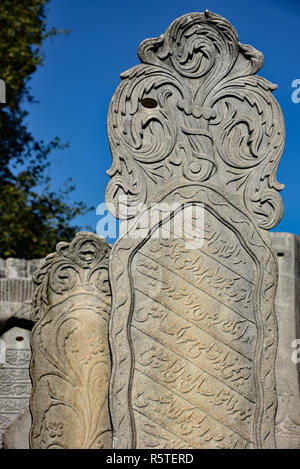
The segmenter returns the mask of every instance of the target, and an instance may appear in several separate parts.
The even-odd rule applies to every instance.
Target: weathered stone
[[[6,260],[0,259],[0,338],[2,342],[0,342],[1,349],[4,353],[4,360],[0,364],[0,448],[2,444],[2,435],[6,428],[13,423],[24,410],[29,408],[29,397],[31,385],[28,368],[31,355],[29,340],[30,330],[33,324],[31,321],[31,302],[33,291],[32,273],[36,270],[42,260],[28,260],[10,258]],[[12,441],[10,437],[7,441],[6,447]]]
[[[0,278],[5,278],[6,274],[6,263],[4,259],[0,259]]]
[[[111,430],[108,406],[108,384],[110,372],[110,361],[107,332],[111,301],[108,279],[108,259],[110,248],[104,239],[90,233],[78,233],[72,243],[59,243],[54,254],[47,256],[44,263],[34,276],[37,289],[35,294],[33,319],[36,323],[32,332],[32,353],[31,372],[33,387],[30,405],[33,421],[31,432],[31,449],[76,448],[111,448]]]
[[[108,118],[108,132],[113,158],[106,198],[109,210],[122,220],[121,235],[112,249],[110,267],[112,298],[110,337],[113,364],[110,391],[110,407],[116,448],[271,448],[275,446],[274,429],[276,404],[274,368],[277,342],[277,331],[274,303],[277,275],[277,263],[270,246],[268,229],[274,227],[282,217],[282,203],[277,191],[283,187],[276,181],[276,169],[284,147],[284,126],[280,107],[272,95],[275,86],[256,74],[263,64],[263,55],[249,45],[240,44],[234,28],[223,17],[207,12],[187,14],[173,22],[164,35],[143,41],[138,50],[141,64],[122,74],[122,81],[111,102]]]
[[[1,340],[5,343],[5,362],[0,364],[0,429],[1,443],[0,447],[2,447],[2,436],[4,432],[9,426],[13,422],[25,411],[29,409],[29,398],[31,390],[31,383],[29,373],[29,363],[31,355],[29,339],[30,337],[30,331],[19,327],[12,327],[1,336]]]
[[[30,449],[29,443],[29,439],[31,424],[32,418],[31,420],[31,415],[29,409],[23,413],[15,420],[14,420],[6,430],[3,436],[3,449]]]
[[[0,328],[2,328],[9,319],[16,318],[22,319],[30,321],[31,307],[31,303],[34,287],[32,280],[32,275],[41,263],[41,259],[27,261],[23,259],[10,258],[5,261],[1,259],[0,270]]]
[[[278,400],[278,407],[277,411],[275,432],[277,447],[284,449],[292,449],[296,448],[300,449],[300,378],[299,373],[300,351],[300,237],[289,233],[271,233],[272,246],[278,261],[279,273],[278,285],[275,304],[278,324],[279,337],[275,371]]]

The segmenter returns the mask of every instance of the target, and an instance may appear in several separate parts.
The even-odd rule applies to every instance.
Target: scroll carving
[[[114,213],[121,218],[132,217],[136,214],[138,204],[158,201],[160,184],[164,181],[177,185],[179,180],[202,182],[222,188],[223,194],[235,195],[235,202],[255,218],[256,223],[263,229],[270,229],[279,222],[283,214],[282,203],[277,191],[284,187],[276,181],[276,170],[284,147],[284,124],[280,107],[271,94],[278,87],[256,74],[263,65],[263,55],[251,46],[240,43],[236,32],[230,23],[218,15],[207,11],[186,15],[174,21],[165,33],[159,37],[143,41],[138,51],[141,64],[121,74],[122,81],[111,102],[108,118],[108,133],[114,162],[108,173],[112,178],[107,189],[107,201],[114,206]],[[125,214],[117,204],[121,195],[127,196],[128,202]]]
[[[241,44],[232,25],[222,17],[208,11],[189,14],[175,20],[164,35],[143,41],[138,50],[141,63],[121,75],[122,81],[111,101],[108,118],[108,133],[114,162],[108,173],[112,178],[107,188],[106,199],[113,214],[129,224],[112,249],[109,273],[112,292],[112,308],[110,324],[110,342],[113,366],[110,387],[110,406],[116,448],[271,448],[275,446],[274,427],[276,404],[274,369],[277,341],[277,329],[274,305],[277,276],[277,264],[271,249],[267,230],[275,226],[282,217],[282,202],[277,192],[283,188],[276,180],[276,172],[284,143],[284,125],[280,108],[271,93],[277,87],[256,74],[263,64],[263,55],[251,46]],[[179,225],[184,209],[195,206],[203,209],[203,227],[197,232],[197,217],[191,216],[188,226],[179,237],[174,228]],[[150,220],[142,237],[135,236],[137,227],[144,224],[144,220]],[[190,230],[198,233],[194,245],[189,245]],[[162,204],[171,207],[167,216],[161,208]]]
[[[34,276],[36,287],[33,318],[35,324],[32,334],[32,351],[31,372],[33,387],[30,405],[33,419],[31,431],[31,449],[79,448],[84,449],[111,448],[111,427],[108,406],[108,384],[110,372],[110,359],[107,334],[111,300],[110,288],[108,281],[108,259],[110,248],[106,241],[91,233],[80,232],[71,243],[59,243],[55,253],[48,256]]]

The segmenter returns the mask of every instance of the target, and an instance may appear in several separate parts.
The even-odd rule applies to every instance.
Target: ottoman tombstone
[[[276,180],[276,170],[284,147],[284,125],[281,110],[272,93],[276,86],[256,74],[263,64],[263,55],[251,46],[239,43],[236,31],[226,19],[207,11],[203,13],[191,13],[175,20],[163,35],[143,41],[138,51],[141,63],[121,75],[122,81],[112,99],[108,116],[108,133],[113,158],[106,198],[110,211],[122,220],[121,235],[112,249],[109,271],[112,294],[112,307],[110,327],[110,343],[112,354],[112,374],[110,386],[110,407],[116,448],[270,448],[275,447],[274,426],[277,403],[274,370],[277,342],[277,329],[274,305],[277,276],[277,262],[271,249],[268,230],[280,221],[284,210],[278,192],[282,187]]]

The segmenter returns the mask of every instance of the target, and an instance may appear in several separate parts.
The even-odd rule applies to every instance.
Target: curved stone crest
[[[227,20],[209,11],[202,13],[191,13],[176,19],[162,36],[152,39],[147,39],[140,44],[138,55],[142,63],[121,74],[122,81],[112,99],[108,115],[108,134],[114,162],[108,173],[112,178],[107,188],[106,199],[115,215],[122,219],[134,217],[140,204],[159,201],[160,186],[165,179],[176,182],[183,178],[187,182],[202,182],[222,188],[224,194],[235,194],[237,203],[253,216],[260,227],[266,229],[276,226],[283,214],[282,202],[277,192],[284,187],[276,181],[275,175],[284,144],[284,124],[280,107],[271,94],[278,87],[256,74],[263,65],[263,55],[251,46],[239,43],[236,31]],[[122,195],[127,197],[127,204],[124,211],[118,201]]]

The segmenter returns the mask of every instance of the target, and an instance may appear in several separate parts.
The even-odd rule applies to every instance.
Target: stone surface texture
[[[278,407],[276,417],[275,437],[278,448],[300,448],[300,419],[299,372],[297,364],[292,361],[292,353],[296,350],[292,346],[293,341],[300,337],[299,325],[300,321],[300,303],[299,299],[300,285],[300,238],[290,233],[271,232],[271,238],[272,248],[278,260],[279,276],[275,302],[279,337],[276,361],[276,385],[278,392]],[[28,331],[21,328],[17,329],[13,326],[8,329],[15,329],[9,333],[14,337],[26,337],[25,341],[10,341],[14,348],[9,351],[10,358],[14,355],[15,366],[17,357],[16,350],[22,360],[17,360],[17,364],[23,367],[17,368],[8,363],[4,367],[0,365],[0,388],[7,391],[4,396],[2,390],[1,405],[4,410],[1,415],[3,438],[3,447],[10,449],[28,449],[31,418],[29,409],[19,415],[22,410],[22,402],[25,409],[28,407],[28,397],[30,389],[30,384],[28,368],[30,353],[28,341]],[[25,389],[25,399],[20,395],[21,406],[12,413],[7,411],[11,397],[17,397],[12,390],[12,386],[19,386],[19,390]],[[14,259],[14,265],[18,261]]]
[[[22,259],[10,258],[6,260],[0,259],[0,328],[2,329],[7,321],[13,318],[18,318],[24,320],[30,320],[31,310],[31,303],[34,287],[32,280],[32,275],[41,263],[41,260],[28,260]]]
[[[3,435],[3,449],[30,449],[29,442],[29,438],[31,425],[32,421],[30,412],[29,408],[21,414],[17,419],[13,421],[5,431]]]
[[[276,171],[284,147],[284,124],[280,108],[271,93],[277,87],[256,74],[263,64],[263,55],[250,45],[241,44],[232,25],[222,17],[207,11],[203,13],[191,13],[175,20],[163,35],[143,41],[138,51],[141,63],[121,75],[122,81],[112,99],[108,116],[108,133],[113,159],[106,199],[110,211],[122,220],[121,235],[112,249],[109,272],[112,294],[112,307],[109,337],[112,356],[112,374],[110,386],[110,409],[114,432],[114,448],[273,448],[275,444],[274,426],[277,401],[275,387],[275,359],[277,344],[277,328],[274,305],[277,276],[277,261],[270,247],[269,230],[279,222],[284,211],[278,191],[283,188],[276,180]]]
[[[278,399],[278,408],[276,418],[276,426],[275,431],[277,447],[284,449],[300,449],[300,377],[299,372],[300,352],[300,343],[294,343],[296,339],[300,340],[300,237],[289,233],[276,233],[271,233],[272,247],[277,257],[279,268],[279,273],[278,286],[276,296],[276,310],[278,325],[279,336],[277,356],[276,361],[276,383]]]
[[[29,409],[29,398],[31,390],[31,383],[29,373],[29,364],[31,355],[30,346],[30,331],[17,327],[12,327],[0,337],[4,341],[6,350],[4,363],[0,364],[0,414],[1,434],[3,434],[6,428],[20,416],[24,411]]]
[[[49,255],[34,277],[37,288],[35,293],[33,319],[35,323],[31,339],[32,350],[31,373],[33,388],[30,405],[33,420],[31,432],[31,448],[36,449],[77,448],[86,449],[111,448],[111,428],[108,407],[108,384],[110,373],[110,360],[107,335],[111,301],[108,279],[108,260],[110,248],[104,239],[90,233],[80,232],[71,243],[59,243],[54,254]]]
[[[32,275],[39,265],[41,260],[29,260],[10,258],[6,260],[0,259],[0,329],[1,349],[4,355],[0,365],[0,447],[2,447],[2,436],[4,432],[24,411],[29,409],[29,397],[31,389],[31,385],[29,373],[29,365],[31,353],[29,340],[30,332],[32,325],[30,318],[31,312],[31,302],[33,291]],[[28,439],[28,431],[23,434],[24,440]]]

